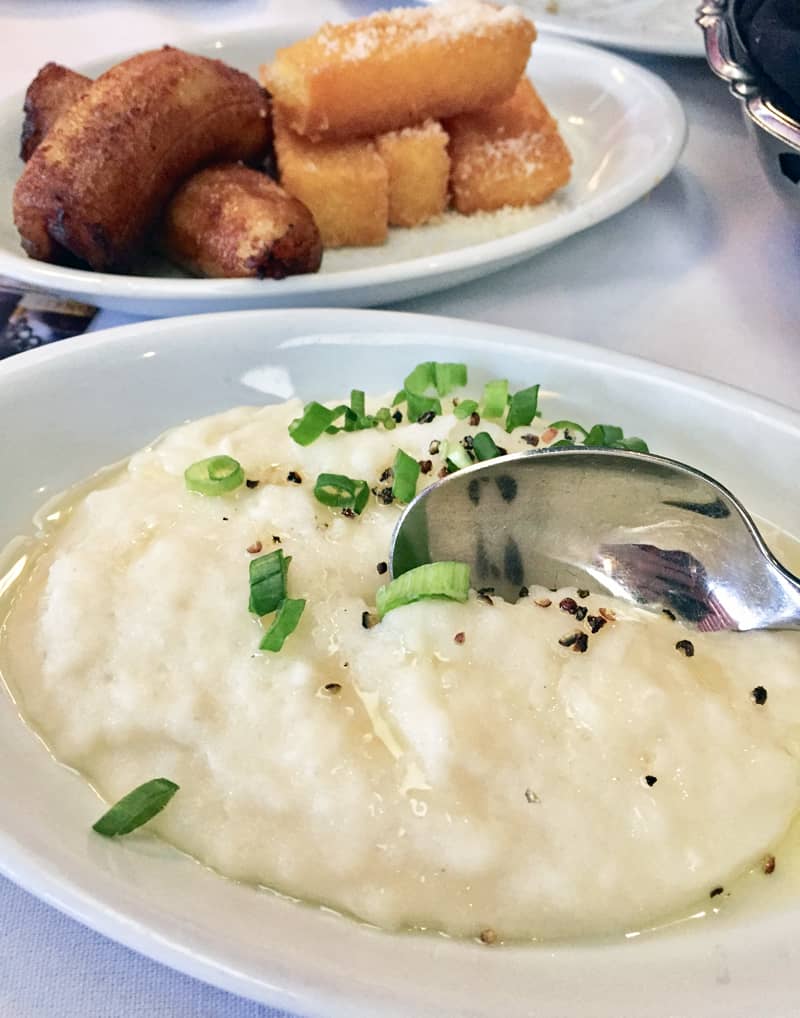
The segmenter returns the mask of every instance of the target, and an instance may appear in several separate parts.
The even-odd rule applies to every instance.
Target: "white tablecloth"
[[[543,331],[634,354],[728,382],[800,409],[800,300],[798,239],[800,190],[796,215],[790,215],[766,183],[733,101],[701,60],[639,59],[666,79],[684,102],[690,122],[689,143],[676,171],[645,199],[609,221],[517,267],[462,287],[397,305],[400,309],[451,315]],[[279,1013],[218,991],[140,957],[69,920],[0,877],[0,1014],[5,1018],[134,1018],[256,1018]],[[4,42],[0,73],[0,94],[21,92],[41,64],[52,59],[74,66],[90,59],[182,39],[199,33],[261,27],[295,18],[355,16],[382,5],[364,0],[150,0],[71,0],[1,0],[0,37]],[[116,313],[100,312],[95,329],[134,320]]]

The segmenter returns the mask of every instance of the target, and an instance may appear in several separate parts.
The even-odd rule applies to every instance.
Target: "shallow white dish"
[[[518,4],[531,13],[538,29],[574,39],[611,47],[646,53],[677,56],[701,57],[705,55],[702,33],[695,23],[697,0],[515,0]]]
[[[298,1012],[339,1016],[518,1016],[608,1018],[695,1014],[711,1018],[795,1013],[800,901],[776,881],[767,887],[772,900],[761,910],[684,922],[660,933],[598,942],[493,949],[434,936],[389,934],[222,879],[147,835],[109,843],[89,831],[99,811],[98,799],[79,776],[57,765],[19,720],[9,699],[0,695],[0,800],[0,870],[28,890],[123,944],[223,988]],[[800,529],[792,464],[800,447],[800,414],[731,388],[589,346],[499,327],[431,317],[344,310],[254,312],[142,323],[76,339],[8,359],[0,364],[0,433],[18,438],[0,445],[0,476],[7,478],[0,513],[0,548],[16,533],[28,531],[31,513],[50,495],[129,453],[174,423],[242,403],[339,395],[355,385],[376,391],[390,390],[417,361],[433,358],[469,362],[475,382],[503,374],[515,385],[543,382],[549,413],[559,417],[609,420],[645,437],[654,451],[695,463],[733,488],[751,509],[797,535]],[[756,440],[758,456],[747,453]]]
[[[156,316],[258,307],[367,306],[416,296],[474,279],[519,261],[618,212],[653,189],[669,173],[680,155],[686,136],[686,120],[678,99],[659,78],[623,58],[560,40],[543,39],[536,43],[531,73],[559,121],[575,160],[573,179],[568,188],[540,207],[503,213],[500,217],[447,217],[444,223],[409,230],[393,230],[386,246],[326,251],[320,273],[277,281],[195,279],[175,274],[160,277],[112,275],[50,265],[29,259],[23,254],[12,216],[12,192],[23,166],[18,157],[22,94],[0,105],[0,273],[44,289],[118,311]],[[316,24],[229,36],[225,39],[164,40],[219,58],[253,74],[275,49],[316,29]],[[79,69],[93,76],[117,61],[107,63]]]

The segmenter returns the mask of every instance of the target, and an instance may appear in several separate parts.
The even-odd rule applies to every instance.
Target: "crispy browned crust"
[[[166,47],[131,58],[102,75],[58,120],[31,157],[14,191],[14,218],[27,254],[43,261],[63,261],[67,252],[97,270],[124,270],[143,247],[169,196],[194,170],[215,160],[259,161],[265,155],[271,140],[269,97],[254,79],[217,61]]]
[[[24,117],[21,135],[20,157],[27,161],[61,115],[83,96],[91,85],[91,79],[54,62],[49,62],[42,67],[27,89],[23,106]]]
[[[207,168],[196,173],[181,186],[167,208],[161,232],[161,245],[172,260],[194,274],[215,277],[250,277],[279,279],[295,274],[316,272],[321,264],[322,246],[319,231],[309,210],[265,175],[242,165],[227,163]]]

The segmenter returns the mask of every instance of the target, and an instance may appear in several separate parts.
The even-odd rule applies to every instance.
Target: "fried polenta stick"
[[[143,248],[169,196],[183,179],[209,161],[230,160],[256,161],[265,155],[270,139],[269,98],[252,78],[217,61],[167,47],[135,56],[106,72],[61,116],[30,159],[14,191],[14,218],[25,250],[32,257],[47,261],[60,261],[72,256],[99,270],[124,270]]]
[[[380,245],[385,242],[388,232],[388,175],[386,167],[371,139],[357,139],[345,142],[327,141],[313,142],[295,133],[285,124],[281,112],[276,109],[274,121],[275,147],[282,186],[309,208],[319,228],[325,247]]]
[[[314,139],[373,135],[491,105],[510,96],[527,63],[536,33],[533,25],[517,7],[498,8],[480,0],[453,0],[426,8],[402,8],[376,13],[344,25],[326,25],[313,36],[277,52],[274,62],[261,68],[261,78],[293,130]]]
[[[379,154],[387,167],[389,203],[388,220],[390,226],[413,227],[444,213],[447,205],[450,162],[447,150],[448,136],[437,121],[429,120],[425,124],[379,135],[375,140]]]
[[[451,118],[444,125],[450,137],[451,187],[455,209],[464,214],[494,210],[506,206],[520,206],[540,203],[569,181],[572,159],[555,122],[530,82],[523,77],[510,99],[490,109]]]
[[[27,89],[23,108],[24,116],[21,138],[20,157],[27,162],[37,147],[49,132],[59,117],[74,105],[77,100],[83,96],[92,84],[91,79],[54,62],[49,62],[41,68]]]
[[[196,172],[178,190],[168,205],[162,224],[160,239],[167,256],[193,274],[214,277],[250,277],[280,279],[293,274],[317,272],[321,263],[322,247],[319,231],[309,210],[265,175],[240,164],[221,164]]]

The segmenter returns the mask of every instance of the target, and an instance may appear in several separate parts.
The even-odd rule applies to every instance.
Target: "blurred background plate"
[[[702,37],[694,23],[696,0],[515,0],[518,5],[530,12],[539,30],[605,46],[647,53],[677,56],[702,57],[704,53]]]
[[[615,214],[652,190],[670,171],[680,155],[687,134],[683,107],[668,86],[654,75],[619,56],[558,39],[544,37],[536,43],[530,74],[558,121],[575,160],[571,184],[542,206],[471,217],[449,215],[441,222],[410,230],[392,230],[386,246],[326,251],[320,274],[292,277],[284,280],[194,279],[156,264],[153,275],[115,275],[45,264],[25,257],[12,218],[12,192],[23,167],[18,155],[24,83],[18,96],[0,104],[0,273],[34,286],[98,306],[136,314],[158,316],[259,307],[368,306],[421,295],[471,280],[520,261]],[[294,26],[283,29],[188,41],[170,40],[192,51],[212,55],[253,74],[275,49],[314,30],[317,25]],[[93,76],[117,61],[107,61],[105,65],[75,68]]]

